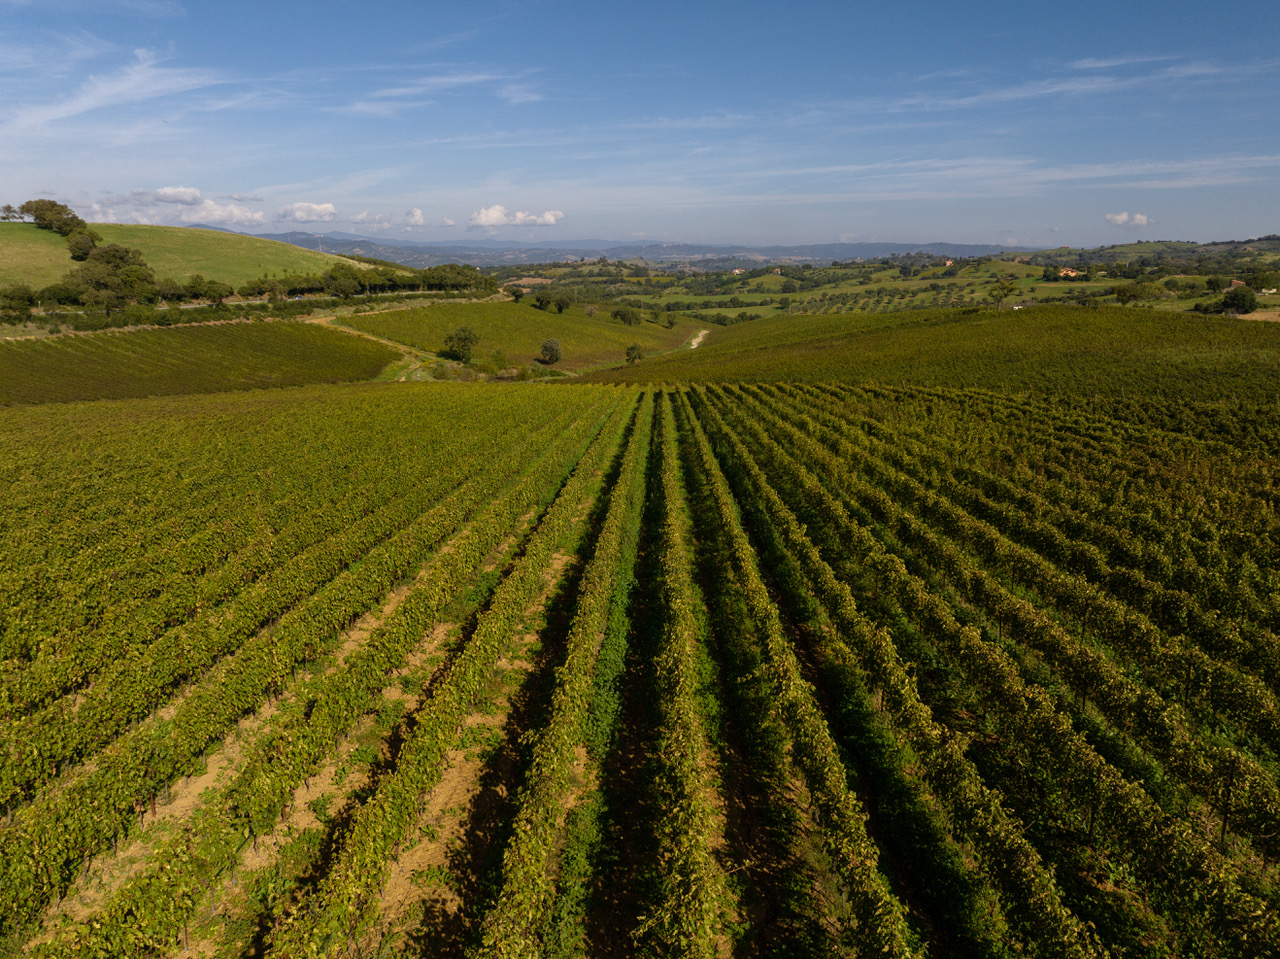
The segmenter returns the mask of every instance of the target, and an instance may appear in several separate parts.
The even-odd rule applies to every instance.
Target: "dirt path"
[[[695,349],[699,346],[710,331],[705,329],[699,331],[692,340],[689,347],[691,350]]]

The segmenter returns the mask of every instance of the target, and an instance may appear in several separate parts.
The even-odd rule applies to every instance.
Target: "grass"
[[[0,343],[0,405],[23,405],[73,401],[203,393],[371,379],[399,355],[392,349],[364,338],[311,324],[283,323],[230,323],[49,337]]]
[[[468,303],[443,303],[425,307],[340,318],[343,325],[423,350],[437,352],[443,349],[445,336],[466,325],[481,335],[473,359],[489,359],[495,351],[501,351],[510,365],[527,366],[539,358],[542,342],[553,338],[559,341],[563,358],[552,369],[578,371],[623,362],[628,345],[639,344],[648,354],[676,350],[701,327],[681,318],[671,330],[648,322],[628,327],[613,319],[606,308],[590,317],[581,306],[570,307],[564,314],[542,311],[526,302],[476,302]]]
[[[217,231],[181,227],[111,224],[90,224],[105,244],[114,243],[140,250],[158,279],[171,278],[181,281],[196,273],[237,286],[263,274],[322,273],[342,258],[307,250],[276,241]],[[0,286],[23,282],[38,289],[56,282],[77,265],[69,256],[64,238],[26,223],[0,223]]]
[[[592,373],[589,379],[634,382],[730,381],[746,380],[867,381],[950,387],[1063,391],[1120,396],[1134,392],[1211,399],[1234,396],[1273,397],[1280,363],[1280,325],[1233,318],[1199,316],[1138,308],[1045,306],[1019,310],[938,310],[869,315],[779,316],[719,330],[697,351],[649,358],[629,368]]]

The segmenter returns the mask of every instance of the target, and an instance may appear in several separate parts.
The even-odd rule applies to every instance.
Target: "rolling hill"
[[[1061,391],[1114,396],[1129,394],[1181,394],[1206,399],[1237,395],[1273,397],[1280,364],[1280,325],[1223,317],[1210,317],[1137,308],[1106,307],[1095,309],[1054,305],[1012,310],[934,310],[875,315],[778,316],[714,331],[699,350],[650,358],[630,367],[591,373],[589,379],[630,383],[769,381],[872,381],[929,386]]]
[[[542,343],[551,337],[559,341],[564,358],[554,368],[577,371],[622,361],[629,345],[638,344],[647,354],[675,350],[696,333],[698,327],[681,317],[671,329],[645,321],[637,326],[625,326],[604,311],[590,317],[582,306],[572,306],[562,314],[538,309],[528,303],[483,302],[475,303],[442,303],[425,307],[342,318],[342,323],[367,333],[434,353],[443,349],[445,337],[461,327],[471,327],[481,338],[475,349],[475,358],[487,357],[500,349],[512,365],[528,365],[539,357]]]
[[[271,323],[223,323],[58,336],[0,342],[0,405],[24,405],[74,401],[208,393],[372,379],[398,356],[394,350],[363,337],[342,333],[312,324],[279,322]]]
[[[107,242],[139,250],[158,279],[171,278],[181,281],[195,273],[236,286],[263,274],[322,273],[342,258],[303,249],[284,243],[229,232],[181,227],[97,223],[89,225]],[[58,281],[77,264],[70,258],[64,238],[29,223],[0,223],[0,286],[21,282],[38,289]]]
[[[393,349],[317,324],[239,323],[55,337],[0,345],[0,382],[56,398],[171,395],[0,408],[0,903],[0,954],[46,958],[201,954],[227,957],[700,955],[1055,957],[1280,955],[1280,584],[1278,324],[1135,309],[1052,307],[780,316],[713,330],[705,345],[555,384],[318,383],[371,377]],[[372,333],[433,352],[460,325],[521,362],[553,335],[571,362],[589,363],[643,337],[677,347],[689,331],[483,301],[343,319]]]

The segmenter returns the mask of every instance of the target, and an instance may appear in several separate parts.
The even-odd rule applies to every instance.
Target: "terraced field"
[[[657,388],[383,384],[0,410],[0,655],[0,796],[0,931],[8,953],[44,956],[627,956],[631,955],[1250,956],[1278,954],[1280,567],[1275,410],[1241,403],[1238,435],[1213,429],[1215,411],[1151,400],[1136,413],[973,390],[775,385]]]

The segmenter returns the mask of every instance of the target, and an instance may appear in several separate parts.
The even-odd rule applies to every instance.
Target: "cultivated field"
[[[699,329],[683,316],[670,329],[647,321],[630,327],[612,318],[607,308],[591,316],[580,306],[571,306],[563,313],[539,310],[527,300],[523,302],[450,303],[342,318],[341,322],[350,327],[423,350],[438,352],[445,348],[445,337],[466,325],[481,337],[474,351],[477,359],[489,357],[498,350],[510,365],[528,366],[539,358],[542,344],[549,339],[558,340],[564,358],[553,368],[577,371],[622,362],[630,345],[639,344],[646,353],[664,352],[677,349]]]
[[[1280,378],[1280,325],[1238,318],[1180,314],[1134,307],[1039,306],[1016,311],[991,309],[910,311],[874,317],[857,314],[776,317],[716,330],[700,349],[648,359],[637,365],[590,374],[592,380],[633,383],[770,381],[877,382],[914,385],[1045,391],[1083,396],[1150,396],[1196,400],[1248,397],[1276,399]]]
[[[829,384],[693,387],[365,384],[0,410],[1,790],[0,927],[8,953],[48,956],[631,956],[1256,956],[1280,954],[1276,863],[1280,838],[1280,548],[1276,403],[1240,397],[1230,409],[1178,399],[1035,399],[1001,391]]]
[[[230,322],[176,327],[66,335],[0,342],[0,406],[214,392],[371,379],[401,355],[397,351],[369,339],[308,324],[283,322],[263,323]]]

